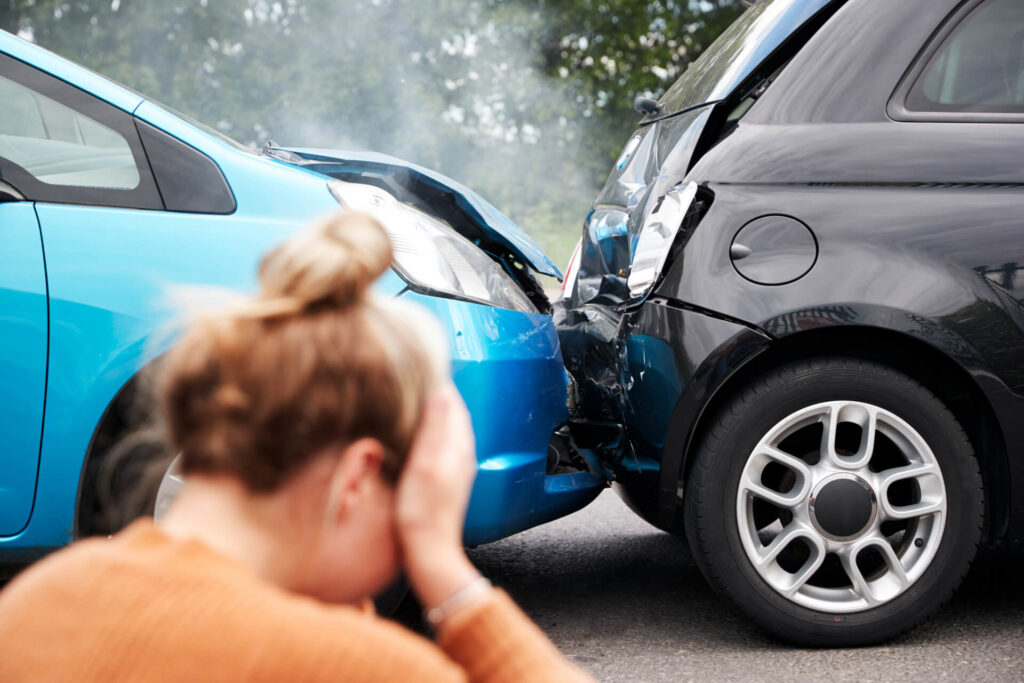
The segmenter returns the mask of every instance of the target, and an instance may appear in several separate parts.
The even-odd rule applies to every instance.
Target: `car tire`
[[[707,581],[778,639],[809,646],[859,646],[886,640],[922,622],[950,598],[970,567],[980,538],[983,513],[982,486],[977,461],[965,432],[945,405],[922,385],[891,368],[850,358],[822,358],[793,363],[769,371],[745,387],[718,412],[699,445],[685,490],[685,531],[695,559]]]
[[[76,537],[109,536],[119,531],[139,517],[161,515],[158,504],[160,497],[168,501],[168,480],[181,486],[176,470],[178,459],[168,453],[163,443],[146,432],[128,432],[120,439],[114,439],[89,460],[86,466],[80,491]]]
[[[376,614],[386,617],[395,617],[401,610],[412,609],[414,614],[419,615],[420,611],[412,595],[410,586],[404,574],[402,574],[391,582],[384,590],[373,598]],[[412,607],[407,608],[408,603],[413,603]]]

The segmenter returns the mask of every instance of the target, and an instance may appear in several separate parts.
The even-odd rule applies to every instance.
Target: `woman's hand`
[[[397,522],[406,573],[413,589],[425,607],[435,607],[480,575],[466,557],[462,543],[463,524],[476,468],[474,439],[468,411],[453,384],[449,383],[428,401],[421,427],[415,439],[397,491]]]

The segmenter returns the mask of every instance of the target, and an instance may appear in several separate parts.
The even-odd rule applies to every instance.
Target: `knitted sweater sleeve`
[[[536,625],[525,615],[503,591],[495,589],[477,603],[452,616],[439,633],[438,644],[448,655],[464,669],[470,681],[485,683],[498,683],[528,681],[570,683],[577,681],[592,681],[592,678],[567,660]]]

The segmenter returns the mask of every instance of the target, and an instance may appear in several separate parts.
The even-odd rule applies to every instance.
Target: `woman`
[[[0,594],[0,680],[355,680],[584,680],[506,596],[481,577],[462,551],[461,529],[476,465],[468,413],[448,378],[444,339],[433,320],[397,302],[375,300],[367,287],[391,265],[391,247],[381,226],[363,214],[334,216],[276,248],[261,261],[259,295],[195,323],[170,354],[162,370],[159,394],[171,443],[180,454],[187,483],[162,524],[140,519],[112,539],[79,541],[24,572]],[[437,633],[437,645],[373,615],[367,600],[393,580],[401,567]]]

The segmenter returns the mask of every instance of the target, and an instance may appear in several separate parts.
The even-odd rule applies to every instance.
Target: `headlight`
[[[695,183],[691,182],[684,185],[675,186],[656,202],[653,208],[646,216],[638,238],[630,272],[628,278],[628,285],[631,297],[636,298],[644,296],[654,284],[661,272],[680,226],[696,195],[697,187]]]
[[[371,185],[333,180],[328,182],[329,190],[342,206],[371,214],[378,219],[389,235],[395,258],[394,268],[410,285],[435,293],[445,294],[502,308],[535,313],[537,309],[511,276],[478,247],[444,223],[416,208],[400,202],[390,193]]]

